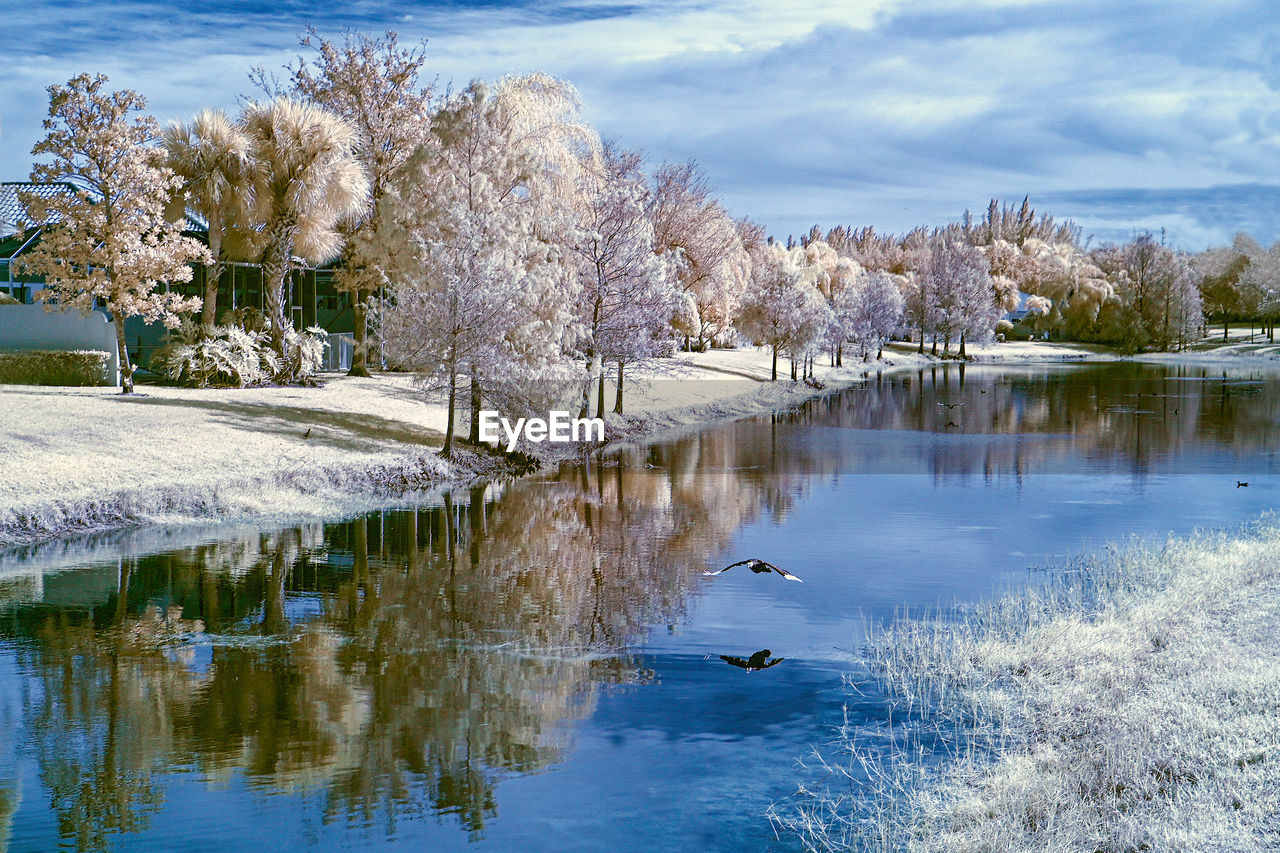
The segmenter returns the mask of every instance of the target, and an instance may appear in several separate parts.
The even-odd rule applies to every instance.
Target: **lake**
[[[942,367],[885,374],[791,412],[718,425],[527,479],[452,493],[440,503],[288,528],[152,529],[97,535],[0,555],[0,851],[95,850],[790,850],[794,840],[775,837],[763,811],[820,777],[796,764],[844,718],[873,724],[886,714],[880,697],[851,695],[842,685],[869,623],[995,594],[1106,542],[1236,526],[1273,507],[1280,440],[1280,378],[1260,370],[1125,364]],[[701,573],[747,557],[764,558],[796,574],[804,583],[738,568],[711,578]]]

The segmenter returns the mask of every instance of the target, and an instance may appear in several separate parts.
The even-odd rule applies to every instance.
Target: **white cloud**
[[[890,230],[951,219],[966,207],[981,208],[989,196],[1049,198],[1087,191],[1181,189],[1187,199],[1205,187],[1265,183],[1280,173],[1280,116],[1275,109],[1280,80],[1279,28],[1265,3],[1235,4],[1058,2],[923,3],[888,0],[712,4],[678,0],[622,5],[596,0],[473,7],[412,2],[350,4],[320,20],[302,0],[274,3],[234,0],[215,11],[183,11],[149,0],[112,3],[65,0],[58,27],[49,27],[49,9],[22,7],[7,15],[9,58],[16,71],[0,80],[0,158],[9,179],[24,176],[43,112],[43,87],[83,70],[107,72],[114,84],[143,90],[162,121],[208,105],[231,106],[248,87],[245,71],[252,65],[278,67],[296,55],[296,34],[310,22],[328,31],[397,28],[405,41],[429,36],[429,63],[443,84],[538,68],[574,81],[601,131],[656,158],[697,159],[708,169],[734,212],[761,220],[781,234],[813,224],[868,223]],[[1188,203],[1177,230],[1197,240],[1230,226],[1231,211],[1216,213],[1213,226],[1189,225],[1200,214]],[[1132,211],[1133,224],[1149,224],[1172,209]],[[1233,220],[1277,227],[1241,208]]]

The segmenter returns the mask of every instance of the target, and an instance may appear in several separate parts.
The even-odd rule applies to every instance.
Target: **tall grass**
[[[877,726],[846,724],[822,763],[827,780],[771,811],[775,823],[798,834],[810,850],[1081,851],[1251,851],[1280,849],[1280,524],[1267,518],[1236,535],[1205,535],[1112,547],[1050,573],[1048,581],[971,610],[929,619],[898,619],[871,639],[865,680],[849,679],[853,688],[883,690],[893,714],[892,723]]]

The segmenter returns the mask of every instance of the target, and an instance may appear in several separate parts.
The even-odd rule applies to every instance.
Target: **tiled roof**
[[[20,190],[32,193],[43,198],[51,198],[58,195],[75,191],[75,187],[68,183],[54,183],[42,184],[22,182],[0,182],[0,238],[36,225],[29,219],[26,208],[21,201],[18,194]]]
[[[38,224],[31,221],[19,197],[19,190],[31,193],[43,198],[51,198],[58,194],[75,192],[77,187],[67,182],[44,183],[16,182],[2,182],[0,186],[0,239]],[[185,230],[202,235],[207,229],[207,225],[198,215],[191,211],[187,211],[183,225]]]

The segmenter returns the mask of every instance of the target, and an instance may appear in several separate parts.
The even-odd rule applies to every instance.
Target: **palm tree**
[[[369,182],[363,166],[356,153],[357,137],[350,125],[325,108],[280,97],[267,104],[251,103],[244,108],[240,124],[251,140],[256,164],[253,220],[260,233],[264,294],[273,348],[281,359],[281,379],[292,379],[292,360],[287,352],[285,329],[292,319],[287,315],[286,288],[295,256],[313,264],[335,257],[344,242],[338,226],[360,216],[368,207]]]
[[[205,266],[205,289],[201,318],[202,327],[212,327],[216,321],[218,285],[224,268],[223,241],[229,229],[247,219],[253,195],[252,181],[254,165],[251,140],[222,110],[201,110],[189,123],[173,122],[164,132],[163,142],[168,155],[167,164],[184,183],[176,199],[203,218],[208,226],[208,243],[213,262]]]

